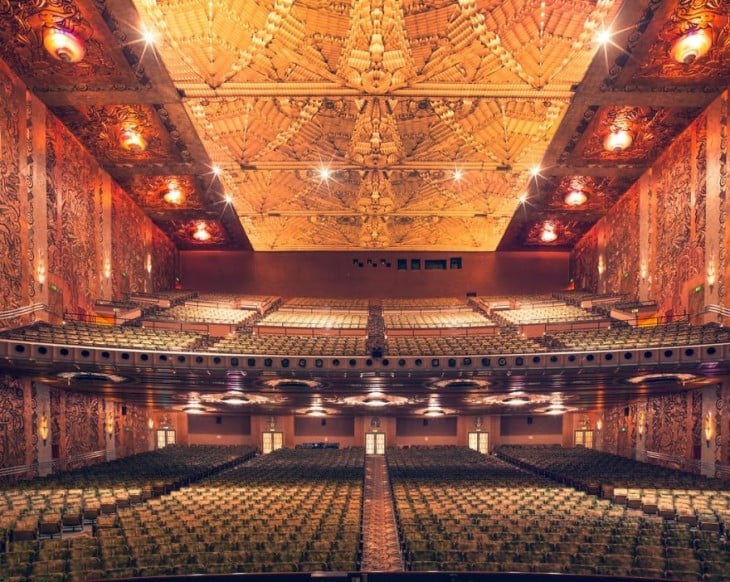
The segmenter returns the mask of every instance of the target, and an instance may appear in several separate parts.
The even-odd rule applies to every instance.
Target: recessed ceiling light
[[[177,205],[181,204],[183,200],[183,196],[181,191],[177,182],[173,180],[168,184],[168,188],[163,197],[164,201],[170,204]]]
[[[673,45],[671,51],[672,58],[680,64],[689,65],[706,55],[712,47],[712,34],[710,28],[703,28],[699,29],[692,29],[678,39]]]
[[[209,231],[208,232],[208,227],[206,223],[201,221],[196,225],[196,229],[192,236],[195,239],[199,241],[204,242],[210,239],[211,235]]]
[[[605,150],[611,152],[619,152],[627,149],[633,144],[633,136],[631,132],[626,129],[616,129],[605,136],[603,144]]]
[[[455,169],[452,175],[454,180],[456,181],[460,181],[463,177],[463,171],[459,169]]]
[[[521,406],[529,403],[530,399],[527,395],[514,393],[506,397],[502,400],[503,403],[512,406]]]
[[[605,45],[611,42],[612,32],[608,29],[600,29],[596,35],[595,39],[598,44]]]
[[[84,59],[85,53],[85,47],[82,39],[69,30],[58,26],[51,26],[43,29],[43,45],[47,52],[54,58],[65,63],[77,63]]]
[[[559,237],[555,231],[555,227],[553,223],[549,222],[544,222],[543,229],[540,235],[541,242],[553,242]]]
[[[138,153],[146,150],[147,146],[147,142],[140,132],[136,130],[136,128],[129,126],[121,129],[119,136],[119,142],[122,148],[133,153]]]
[[[573,190],[566,195],[564,201],[569,206],[575,207],[583,205],[587,200],[587,195],[581,190],[575,189],[577,190]]]

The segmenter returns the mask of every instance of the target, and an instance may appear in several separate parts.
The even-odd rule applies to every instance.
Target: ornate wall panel
[[[625,414],[625,406],[616,406],[605,410],[604,415],[603,440],[603,445],[602,450],[615,454],[618,452],[620,444],[620,436],[627,426],[627,420]]]
[[[103,408],[101,400],[95,395],[63,392],[61,399],[61,407],[66,420],[66,430],[62,437],[64,444],[64,449],[69,458],[99,450],[100,437],[99,432],[100,418]],[[76,461],[71,461],[65,466],[69,469],[85,465],[87,463]]]
[[[177,249],[170,239],[161,231],[156,227],[152,227],[152,249],[151,253],[152,269],[152,287],[149,291],[155,291],[164,290],[172,288],[177,272]]]
[[[648,399],[649,415],[651,422],[647,432],[647,450],[682,457],[686,456],[689,451],[687,450],[689,414],[689,397],[687,392],[678,392],[673,394]]]
[[[47,124],[47,157],[48,261],[49,280],[61,288],[64,294],[65,309],[70,312],[84,313],[91,311],[95,299],[100,296],[100,279],[98,275],[98,256],[101,252],[101,212],[100,201],[101,173],[95,161],[56,118],[49,116]]]
[[[572,271],[576,289],[584,289],[593,292],[597,292],[599,283],[598,270],[598,229],[602,227],[602,223],[599,223],[584,236],[575,247],[572,258]]]
[[[26,449],[27,445],[26,438],[26,421],[31,416],[26,416],[25,397],[22,383],[20,379],[8,376],[0,376],[0,467],[10,467],[28,464]]]
[[[650,267],[656,289],[661,291],[661,296],[656,297],[660,313],[668,315],[689,313],[689,288],[701,280],[704,269],[704,251],[701,238],[692,227],[694,222],[692,204],[695,199],[692,178],[696,169],[697,159],[688,153],[697,151],[693,137],[700,134],[704,137],[705,132],[698,132],[699,127],[704,127],[706,117],[702,116],[673,143],[653,167],[653,189],[656,202],[656,213],[654,217],[656,247],[653,254],[653,263]],[[700,206],[704,208],[704,195]]]
[[[692,447],[694,451],[703,445],[703,420],[702,416],[703,394],[701,390],[695,390],[691,392],[691,427]]]
[[[640,274],[639,205],[639,185],[635,183],[613,209],[610,216],[601,221],[606,231],[605,236],[606,245],[605,256],[606,271],[605,276],[608,289],[625,294],[630,297],[638,297],[638,286]]]
[[[147,291],[146,284],[148,274],[146,270],[147,251],[145,242],[152,226],[148,218],[144,216],[128,195],[116,184],[113,186],[112,209],[112,282],[113,296],[117,298],[121,297],[126,293]]]
[[[0,296],[0,311],[16,308],[24,304],[22,277],[22,244],[20,227],[21,207],[20,193],[21,179],[19,154],[21,141],[19,132],[24,120],[25,103],[13,77],[6,73],[4,66],[0,66],[0,100],[3,104],[3,114],[0,118],[0,275],[3,281],[3,292]],[[17,325],[17,321],[3,321],[1,325],[6,328]]]

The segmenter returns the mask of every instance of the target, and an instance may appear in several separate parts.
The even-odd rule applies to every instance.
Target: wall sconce
[[[599,276],[601,276],[605,273],[606,269],[605,260],[603,256],[604,255],[600,255],[598,259],[598,270]]]
[[[640,438],[643,438],[645,430],[646,418],[645,412],[642,410],[639,412],[637,421],[638,427],[638,434]]]
[[[47,415],[45,411],[44,411],[39,421],[38,430],[39,435],[42,441],[44,446],[46,445],[49,434],[49,420]]]
[[[46,268],[44,262],[40,262],[37,266],[36,273],[36,277],[39,284],[41,291],[46,280]]]
[[[147,424],[150,431],[154,430],[154,422],[153,418],[150,417]]]
[[[716,269],[714,260],[711,259],[708,264],[707,268],[706,279],[707,283],[711,290],[712,290],[716,281]]]
[[[601,431],[603,427],[603,419],[601,418],[599,418],[596,423],[596,429],[597,431]]]
[[[145,265],[146,270],[148,274],[151,274],[152,270],[152,258],[150,254],[148,253],[146,258]]]
[[[707,412],[704,421],[704,431],[706,442],[706,446],[709,447],[714,434],[714,430],[712,412]]]
[[[113,437],[114,431],[114,416],[112,412],[108,412],[110,413],[107,413],[106,422],[106,431],[109,438]]]
[[[648,273],[648,268],[645,260],[641,262],[640,271],[640,276],[642,281],[646,280]]]
[[[676,40],[673,45],[671,51],[672,58],[677,62],[684,65],[690,65],[707,54],[711,49],[713,42],[712,33],[710,28],[693,28]]]
[[[108,258],[104,260],[103,269],[103,274],[105,278],[107,280],[111,278],[111,262]]]
[[[85,49],[83,40],[75,34],[69,30],[59,26],[51,26],[43,29],[42,35],[44,48],[54,59],[66,63],[77,63],[84,59],[85,53]]]

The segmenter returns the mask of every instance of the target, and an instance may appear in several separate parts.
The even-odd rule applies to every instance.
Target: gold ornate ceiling
[[[621,2],[502,0],[478,1],[355,0],[351,2],[226,0],[134,0],[147,28],[159,35],[155,47],[183,101],[212,162],[222,168],[222,181],[254,250],[349,250],[354,249],[491,251],[497,248],[529,182],[528,168],[539,164],[596,50],[595,32],[610,24]]]
[[[464,251],[571,249],[706,105],[730,85],[730,0],[57,0],[0,0],[0,57],[43,101],[181,249]],[[621,129],[631,135],[626,150],[607,145],[607,136]],[[691,51],[703,42],[707,51],[698,57]],[[145,31],[155,34],[155,43],[145,44]],[[607,44],[595,42],[607,30]]]

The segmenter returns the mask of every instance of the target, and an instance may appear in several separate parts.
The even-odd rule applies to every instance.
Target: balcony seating
[[[139,327],[97,325],[74,321],[69,321],[62,325],[51,325],[44,323],[36,323],[32,325],[3,332],[0,337],[25,341],[70,346],[123,348],[132,349],[181,351],[192,350],[202,337],[199,333],[164,330],[152,330]]]
[[[207,350],[211,352],[245,354],[294,355],[325,356],[336,355],[359,356],[366,355],[366,341],[364,337],[354,336],[316,336],[247,334],[243,332],[237,332],[209,346]]]
[[[535,341],[525,338],[518,334],[506,332],[498,335],[442,336],[395,336],[388,338],[388,351],[389,355],[414,356],[420,355],[427,356],[469,355],[486,354],[505,354],[543,352],[547,349]]]
[[[150,318],[156,321],[164,321],[217,324],[242,325],[252,321],[256,315],[256,311],[225,307],[209,306],[186,303],[183,305],[178,305],[165,310],[158,311],[154,316]]]

